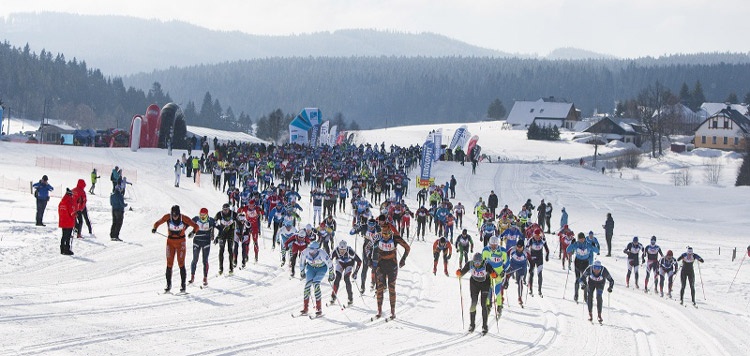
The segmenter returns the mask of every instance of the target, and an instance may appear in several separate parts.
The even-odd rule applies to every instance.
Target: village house
[[[511,125],[514,129],[526,129],[533,123],[540,127],[551,127],[556,126],[559,128],[572,129],[580,120],[580,113],[572,103],[560,102],[555,101],[554,97],[540,99],[536,101],[515,101],[513,106],[507,118],[507,123]]]
[[[728,106],[704,120],[695,131],[694,143],[696,148],[711,148],[729,150],[742,151],[746,149],[746,140],[750,131],[750,118],[729,106]]]
[[[583,132],[591,133],[601,138],[603,144],[613,141],[620,141],[626,143],[632,143],[638,147],[640,147],[643,141],[644,130],[642,125],[635,119],[605,117],[587,128]]]

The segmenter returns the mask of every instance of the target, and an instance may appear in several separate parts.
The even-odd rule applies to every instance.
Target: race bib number
[[[385,242],[380,242],[379,245],[379,250],[389,252],[395,250],[395,244],[392,242],[389,243]]]

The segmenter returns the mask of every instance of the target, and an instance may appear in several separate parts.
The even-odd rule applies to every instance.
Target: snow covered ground
[[[750,190],[730,186],[736,171],[736,158],[723,153],[727,176],[719,187],[700,183],[675,187],[664,173],[682,164],[700,164],[700,154],[670,155],[659,161],[645,161],[642,169],[609,174],[555,161],[591,155],[592,147],[573,143],[528,143],[518,131],[494,132],[491,123],[469,124],[470,131],[479,134],[483,152],[541,163],[480,164],[475,175],[457,163],[440,162],[433,167],[438,182],[447,181],[452,173],[458,181],[457,200],[468,206],[494,189],[502,203],[516,210],[529,197],[535,205],[543,198],[554,205],[553,221],[559,221],[561,207],[567,208],[570,225],[576,232],[593,230],[604,244],[602,225],[609,211],[616,220],[613,257],[599,256],[617,281],[610,299],[605,295],[604,326],[589,324],[583,305],[572,302],[573,280],[560,266],[554,240],[550,239],[551,258],[544,268],[544,298],[528,297],[525,310],[518,307],[514,282],[506,292],[510,302],[498,324],[491,318],[488,336],[465,333],[458,282],[453,273],[458,266],[455,256],[450,262],[451,277],[431,275],[433,234],[424,242],[413,242],[412,251],[398,277],[396,321],[368,323],[377,308],[372,292],[355,296],[352,308],[324,307],[325,318],[314,320],[289,317],[301,308],[303,283],[280,268],[278,251],[271,251],[270,232],[264,229],[259,262],[231,277],[217,276],[217,248],[212,246],[208,289],[189,286],[187,296],[164,295],[164,237],[150,233],[151,225],[175,203],[192,217],[204,206],[214,215],[226,198],[212,188],[207,178],[200,187],[185,179],[178,189],[173,186],[172,164],[179,151],[171,157],[159,149],[139,150],[0,143],[0,170],[5,177],[30,181],[47,174],[55,187],[73,187],[79,177],[88,180],[88,171],[44,170],[34,166],[36,156],[68,158],[137,170],[138,180],[125,197],[132,211],[126,211],[121,243],[109,241],[110,220],[108,171],[89,200],[89,211],[94,227],[93,235],[73,242],[74,258],[58,254],[60,230],[56,228],[58,197],[51,200],[45,216],[46,227],[34,227],[34,200],[27,187],[4,189],[0,203],[0,272],[0,354],[188,354],[192,355],[249,354],[289,355],[303,351],[310,355],[337,354],[451,355],[475,353],[510,354],[514,355],[575,353],[601,355],[688,354],[709,355],[742,355],[750,348],[746,329],[750,322],[750,263],[745,262],[732,288],[728,289],[750,242],[746,233],[749,223],[746,200]],[[664,250],[673,249],[678,256],[689,244],[707,261],[700,268],[702,280],[696,280],[698,308],[680,306],[678,302],[624,287],[626,264],[622,250],[635,234],[645,241],[654,234]],[[362,131],[358,139],[406,145],[422,143],[430,127]],[[463,311],[468,319],[468,280],[463,279]],[[469,215],[463,225],[476,240],[475,218]],[[349,214],[338,214],[339,227],[350,225]],[[337,236],[353,244],[362,244],[341,231]],[[415,207],[415,190],[411,188],[406,202]],[[323,283],[324,301],[330,296],[330,285]],[[307,191],[303,188],[303,206],[307,215]],[[731,248],[738,249],[738,259],[731,262]],[[679,281],[675,281],[675,298],[679,293]],[[338,297],[345,299],[343,286]],[[187,262],[193,258],[189,247]]]

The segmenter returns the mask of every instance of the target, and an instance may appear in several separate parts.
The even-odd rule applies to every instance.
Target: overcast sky
[[[453,0],[216,0],[212,1],[172,0],[89,1],[83,0],[3,0],[0,9],[0,17],[16,12],[52,11],[85,14],[113,14],[167,20],[179,20],[216,30],[236,30],[252,34],[284,35],[357,28],[388,30],[416,33],[433,32],[475,45],[507,52],[544,55],[558,47],[575,47],[622,57],[657,56],[666,54],[716,51],[749,52],[747,37],[750,32],[750,0]]]

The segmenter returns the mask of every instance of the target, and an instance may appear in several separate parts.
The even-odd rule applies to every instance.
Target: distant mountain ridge
[[[12,14],[5,18],[0,18],[0,40],[7,40],[11,45],[23,47],[27,42],[33,51],[39,52],[43,48],[54,53],[62,53],[68,58],[83,60],[91,67],[95,67],[110,75],[123,75],[169,68],[272,57],[297,57],[408,56],[440,57],[451,56],[478,57],[509,57],[511,54],[475,46],[434,33],[408,33],[357,29],[284,36],[272,36],[254,35],[237,32],[214,31],[184,22],[174,21],[165,22],[121,16],[100,16],[45,12]]]

